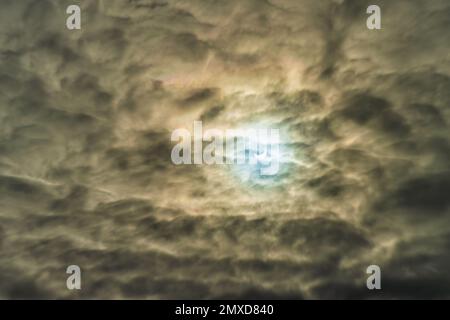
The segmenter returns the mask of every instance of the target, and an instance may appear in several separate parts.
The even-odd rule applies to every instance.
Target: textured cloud
[[[75,1],[43,0],[0,1],[0,298],[248,298],[305,299],[328,298],[450,298],[450,224],[448,191],[450,187],[450,68],[448,35],[450,6],[446,0],[376,1],[382,9],[382,31],[366,29],[368,1],[258,0],[235,1],[77,0],[82,9],[82,30],[69,32],[65,26],[67,6]],[[284,158],[278,176],[264,179],[229,166],[175,166],[170,160],[172,130],[180,127],[191,129],[193,121],[202,119],[205,128],[235,128],[260,124],[281,129]],[[366,290],[366,268],[373,263],[382,267],[382,293]],[[66,290],[66,266],[75,264],[82,268],[82,291]]]

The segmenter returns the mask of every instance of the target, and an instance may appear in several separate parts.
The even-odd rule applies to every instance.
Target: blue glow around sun
[[[277,128],[279,131],[279,138],[276,146],[279,151],[275,153],[271,152],[267,153],[263,151],[271,151],[271,146],[275,146],[274,142],[259,136],[256,141],[250,141],[251,143],[245,145],[245,156],[247,160],[242,164],[234,164],[230,166],[231,173],[242,183],[251,186],[268,187],[280,185],[287,175],[293,161],[293,152],[290,148],[289,138],[287,132],[275,124],[265,123],[251,124],[244,127],[244,129],[260,129]],[[270,161],[278,163],[278,169],[276,173],[271,175],[262,174],[262,170],[270,165]],[[248,160],[253,153],[260,160],[255,163],[250,163]]]

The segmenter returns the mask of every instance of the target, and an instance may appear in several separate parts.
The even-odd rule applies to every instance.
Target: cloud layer
[[[1,0],[0,9],[0,298],[112,298],[116,299],[145,298],[282,298],[307,299],[450,298],[450,218],[449,213],[450,165],[450,60],[449,53],[450,5],[447,0],[377,1],[382,10],[382,31],[366,29],[368,1],[258,0],[235,1],[81,0],[82,30],[67,31],[65,8],[74,1],[40,0]],[[180,127],[191,129],[193,121],[201,119],[210,128],[234,128],[254,124],[267,124],[281,129],[286,156],[279,175],[274,178],[242,180],[240,173],[229,166],[174,166],[170,160],[172,130]],[[67,291],[65,267],[74,264],[82,267],[82,291]],[[366,290],[366,268],[373,263],[382,269],[382,291]]]

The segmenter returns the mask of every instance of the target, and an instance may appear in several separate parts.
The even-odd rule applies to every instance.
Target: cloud
[[[382,31],[366,30],[367,1],[254,0],[250,1],[81,0],[82,30],[68,31],[65,26],[67,1],[3,1],[0,5],[0,243],[0,298],[29,298],[129,298],[172,299],[185,298],[300,299],[323,298],[448,298],[449,204],[445,193],[449,186],[449,122],[450,84],[447,34],[449,1],[378,1],[382,11]],[[276,178],[242,181],[238,171],[228,166],[175,166],[170,160],[171,132],[177,128],[191,129],[194,120],[202,120],[205,127],[225,129],[258,124],[280,128],[285,159]],[[382,269],[382,294],[366,290],[366,268],[375,263]],[[75,263],[82,269],[82,291],[66,290],[66,268]]]

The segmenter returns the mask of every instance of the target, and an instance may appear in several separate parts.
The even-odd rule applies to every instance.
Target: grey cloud
[[[449,297],[448,256],[449,119],[450,87],[448,51],[448,0],[381,1],[383,30],[370,32],[365,26],[367,1],[258,0],[246,1],[81,0],[83,18],[81,31],[68,31],[65,27],[67,1],[2,1],[0,5],[0,266],[0,298],[139,298],[300,299],[323,298],[445,298]],[[191,129],[193,120],[202,120],[207,127],[233,128],[261,124],[281,128],[285,157],[277,177],[243,181],[239,171],[229,166],[175,166],[170,160],[171,132],[177,128]],[[83,271],[83,291],[73,292],[65,289],[66,266],[79,264]],[[369,264],[381,265],[383,294],[366,290],[366,269]]]

